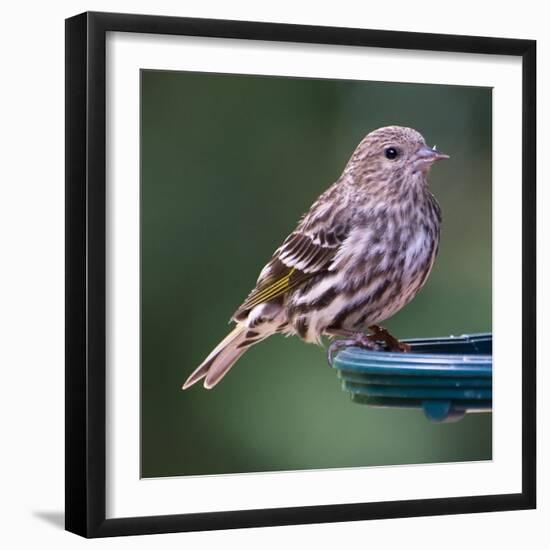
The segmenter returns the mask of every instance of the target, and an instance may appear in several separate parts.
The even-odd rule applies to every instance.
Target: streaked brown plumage
[[[256,286],[231,318],[238,325],[210,354],[185,382],[183,390],[202,379],[206,388],[213,388],[248,347],[275,333],[299,336],[307,342],[320,343],[322,335],[346,337],[345,343],[372,346],[374,339],[384,339],[391,348],[405,349],[396,340],[377,326],[411,301],[427,280],[438,250],[441,215],[438,203],[427,187],[427,175],[433,162],[448,156],[426,146],[425,140],[416,130],[390,125],[371,132],[359,144],[338,180],[319,197],[260,273]],[[374,338],[365,337],[366,327],[375,332]]]

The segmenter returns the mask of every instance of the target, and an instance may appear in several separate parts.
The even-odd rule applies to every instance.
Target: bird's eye
[[[393,147],[388,147],[390,148],[385,149],[385,157],[391,160],[395,159],[398,155],[398,153],[397,149]]]

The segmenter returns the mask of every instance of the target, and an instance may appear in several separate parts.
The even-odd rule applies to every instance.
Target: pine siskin
[[[209,389],[216,385],[243,353],[251,346],[276,333],[297,335],[307,342],[320,344],[322,335],[346,338],[333,343],[331,352],[341,345],[356,345],[377,349],[379,341],[384,341],[390,349],[407,351],[407,347],[376,324],[390,317],[411,301],[425,283],[433,265],[438,250],[441,218],[440,207],[428,187],[427,176],[433,162],[449,157],[427,146],[421,134],[410,128],[391,126],[372,131],[359,144],[338,180],[319,197],[260,273],[256,286],[231,318],[237,326],[208,356],[183,385],[184,390],[204,378],[204,387]],[[373,333],[368,335],[363,332],[367,327]]]

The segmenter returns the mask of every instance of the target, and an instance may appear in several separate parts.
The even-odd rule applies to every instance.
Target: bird
[[[206,389],[212,389],[250,347],[275,334],[296,335],[306,342],[322,345],[322,336],[330,338],[329,362],[342,347],[353,346],[378,350],[382,344],[390,350],[407,352],[410,348],[379,325],[407,305],[425,284],[439,250],[441,209],[428,184],[428,173],[435,162],[450,157],[434,147],[427,146],[424,137],[414,128],[392,125],[373,130],[360,141],[338,179],[319,196],[260,272],[256,285],[230,319],[236,326],[188,377],[181,389],[186,389],[202,380]]]

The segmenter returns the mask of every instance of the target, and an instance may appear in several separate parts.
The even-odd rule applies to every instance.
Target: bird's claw
[[[332,366],[335,356],[343,349],[350,347],[358,347],[372,351],[377,351],[381,350],[380,345],[374,340],[372,336],[363,333],[359,333],[350,338],[336,340],[331,343],[327,352],[328,363]]]
[[[411,347],[410,345],[400,341],[391,334],[390,334],[388,330],[377,325],[372,325],[368,328],[374,333],[370,336],[378,341],[384,342],[390,351],[397,351],[406,353],[411,351]]]
[[[398,340],[395,350],[394,348],[394,351],[398,351],[402,352],[407,353],[411,351],[411,347],[410,345],[403,342],[399,342]]]

